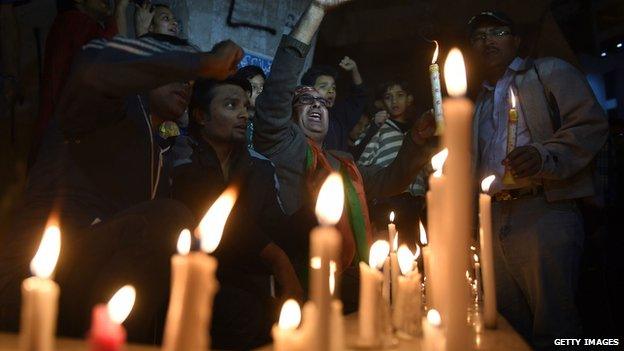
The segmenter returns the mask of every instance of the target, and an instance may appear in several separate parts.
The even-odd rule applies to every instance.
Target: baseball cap
[[[484,11],[471,17],[468,23],[469,29],[471,33],[482,23],[486,21],[495,22],[508,26],[509,26],[513,32],[515,29],[513,20],[506,14],[500,11]]]

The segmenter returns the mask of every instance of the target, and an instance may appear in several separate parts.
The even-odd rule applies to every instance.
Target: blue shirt
[[[519,188],[531,185],[530,179],[516,179],[516,184],[512,186],[503,186],[502,181],[506,168],[500,163],[507,155],[507,132],[509,113],[511,106],[510,86],[514,89],[514,94],[518,97],[517,88],[512,84],[518,71],[523,65],[524,59],[516,57],[511,63],[502,77],[497,81],[495,87],[486,82],[482,83],[485,91],[482,97],[484,101],[481,109],[476,112],[475,116],[479,124],[479,144],[480,162],[479,166],[481,179],[492,174],[496,175],[496,179],[490,189],[490,193],[495,193],[503,189]],[[517,98],[516,106],[518,117],[516,147],[530,144],[532,140],[521,107],[521,102]]]

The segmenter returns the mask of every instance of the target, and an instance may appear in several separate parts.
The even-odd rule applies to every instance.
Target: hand
[[[515,179],[516,178],[524,178],[534,176],[540,171],[542,164],[541,156],[537,148],[530,146],[521,146],[516,148],[511,152],[507,156],[502,162],[502,164],[508,167]]]
[[[381,126],[386,120],[389,116],[388,112],[384,110],[377,112],[374,117],[374,122],[377,126]]]
[[[217,61],[212,63],[216,65],[212,68],[213,74],[212,78],[219,80],[223,80],[237,72],[237,66],[243,57],[244,53],[241,47],[232,41],[228,39],[227,41],[223,41],[216,44],[211,51],[212,54]]]
[[[146,0],[142,5],[135,3],[135,15],[134,13],[136,37],[139,37],[149,32],[149,28],[153,19],[154,13],[154,9],[152,5],[150,0]]]
[[[357,70],[357,65],[355,61],[347,56],[345,56],[341,61],[339,64],[340,67],[347,71],[350,71]]]
[[[425,112],[417,119],[412,127],[411,133],[413,141],[417,144],[423,144],[428,139],[434,136],[436,128],[436,124],[433,110],[429,110]]]
[[[314,4],[324,9],[328,9],[349,1],[351,0],[314,0],[313,3]]]

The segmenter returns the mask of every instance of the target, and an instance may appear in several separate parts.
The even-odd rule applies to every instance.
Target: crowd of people
[[[235,185],[239,195],[216,252],[220,289],[215,299],[211,335],[215,349],[248,349],[268,342],[279,304],[286,298],[306,299],[309,231],[318,224],[313,210],[320,185],[330,172],[340,172],[345,188],[345,210],[337,225],[343,240],[338,265],[345,313],[358,310],[358,261],[366,261],[370,244],[387,223],[390,210],[396,211],[401,240],[411,246],[417,242],[418,222],[425,219],[430,157],[439,150],[432,111],[417,115],[411,86],[401,79],[391,79],[377,87],[372,98],[354,59],[346,56],[335,67],[315,65],[303,72],[311,42],[329,8],[345,1],[312,0],[291,33],[282,37],[268,75],[256,66],[238,67],[244,51],[232,41],[222,41],[206,53],[180,37],[179,21],[168,6],[146,2],[135,5],[135,38],[128,37],[125,15],[129,0],[119,0],[112,10],[104,0],[75,0],[70,10],[59,13],[46,39],[39,115],[29,161],[28,182],[12,230],[0,246],[0,330],[16,330],[19,319],[20,282],[29,274],[29,264],[51,215],[61,223],[63,247],[55,278],[62,290],[59,311],[59,334],[78,337],[84,335],[92,306],[108,298],[116,287],[132,281],[141,297],[126,325],[130,341],[160,342],[166,310],[171,258],[181,229],[195,228],[208,208],[228,186]],[[473,145],[475,178],[511,171],[517,181],[512,185],[496,182],[492,188],[497,294],[500,311],[535,348],[548,348],[556,337],[576,337],[582,333],[574,300],[583,241],[583,227],[576,200],[593,194],[591,162],[607,137],[607,120],[582,74],[566,62],[553,58],[518,57],[521,38],[511,19],[501,12],[482,12],[469,21],[470,44],[479,63],[488,73],[476,103]],[[511,86],[521,98],[516,149],[507,154],[508,93]],[[351,74],[351,92],[336,94],[337,67]],[[373,100],[378,111],[369,117],[364,110]]]

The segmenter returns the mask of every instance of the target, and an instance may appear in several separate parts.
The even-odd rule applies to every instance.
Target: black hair
[[[209,111],[211,103],[215,96],[215,89],[220,86],[227,85],[233,85],[241,87],[246,92],[250,94],[252,90],[251,85],[246,79],[235,77],[231,77],[224,80],[206,79],[200,79],[195,82],[191,99],[189,106],[189,132],[192,134],[198,133],[200,126],[194,119],[193,113],[196,109],[200,109],[205,112]]]
[[[379,100],[383,100],[383,98],[387,91],[392,87],[396,85],[400,86],[408,95],[412,95],[409,83],[406,81],[399,79],[393,79],[380,84],[377,88],[375,92],[375,98]]]
[[[253,78],[258,75],[259,75],[264,79],[266,80],[266,76],[264,72],[261,67],[254,65],[249,65],[247,66],[242,67],[235,73],[234,77],[242,79],[249,80]]]
[[[301,79],[301,85],[308,86],[314,86],[318,77],[321,76],[332,76],[336,81],[338,74],[336,69],[330,66],[322,65],[316,65],[311,67],[308,71],[305,72]]]

